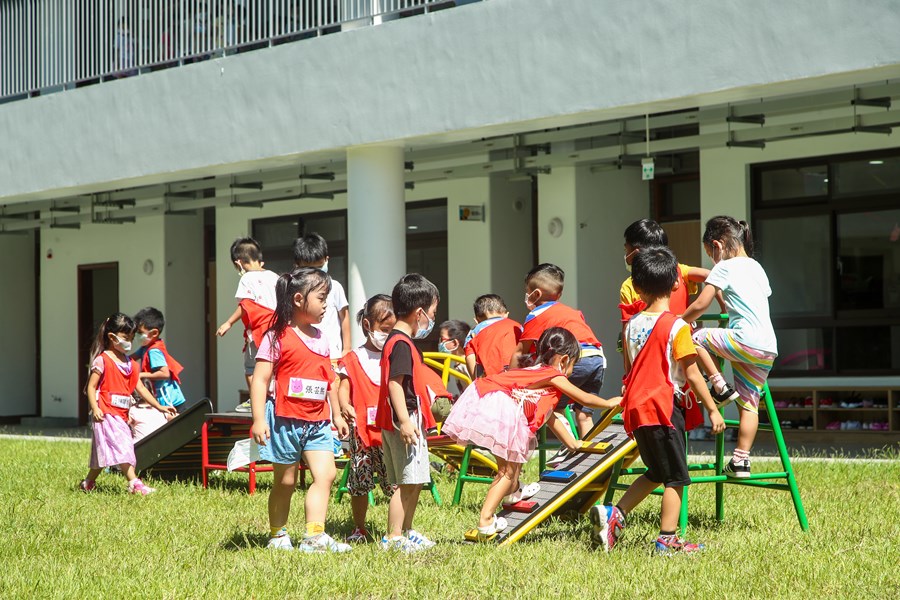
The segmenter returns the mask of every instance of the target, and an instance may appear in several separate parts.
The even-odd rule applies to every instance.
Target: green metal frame
[[[349,490],[347,484],[349,478],[351,465],[350,460],[347,460],[342,472],[341,478],[339,483],[336,500],[339,504],[345,494],[349,495]],[[437,487],[431,479],[428,483],[424,484],[423,488],[430,491],[435,502],[438,506],[442,506],[442,500],[438,491]],[[371,490],[368,494],[368,499],[369,505],[375,505],[374,493]]]
[[[691,476],[691,484],[715,483],[716,520],[720,522],[724,522],[724,484],[739,485],[785,491],[790,492],[800,526],[803,531],[808,531],[809,525],[774,404],[767,382],[763,391],[763,400],[769,423],[759,425],[759,430],[773,432],[782,466],[780,471],[753,474],[749,477],[741,479],[731,478],[724,474],[724,433],[716,435],[716,454],[714,463],[689,463],[688,468],[691,472],[714,471],[713,475]],[[623,468],[623,461],[619,461],[612,471],[608,488],[603,503],[611,504],[616,490],[625,490],[630,486],[619,482],[619,476],[642,475],[648,470],[644,467]],[[689,486],[684,488],[679,521],[681,535],[685,534],[688,524]],[[703,315],[697,320],[727,322],[728,315]],[[726,428],[737,428],[740,421],[725,419]],[[659,496],[663,493],[662,487],[651,492]],[[786,480],[779,484],[778,480]]]

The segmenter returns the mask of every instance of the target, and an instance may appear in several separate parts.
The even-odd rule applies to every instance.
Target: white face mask
[[[524,301],[525,301],[526,307],[529,311],[533,310],[536,306],[536,304],[531,302],[530,299],[536,290],[532,290],[531,292],[527,293],[526,293]]]
[[[134,338],[132,343],[135,348],[139,349],[148,345],[149,341],[146,335],[141,333],[137,333]]]
[[[627,272],[632,272],[632,265],[627,262],[628,255],[627,254],[624,258],[625,262],[625,267]]]
[[[388,334],[380,331],[372,331],[368,335],[369,339],[373,346],[379,350],[383,350],[385,344],[388,336]]]
[[[326,260],[322,266],[319,269],[326,273],[328,272],[328,261]]]
[[[123,353],[127,355],[131,353],[132,347],[132,342],[122,339],[115,335],[117,346],[118,344]]]

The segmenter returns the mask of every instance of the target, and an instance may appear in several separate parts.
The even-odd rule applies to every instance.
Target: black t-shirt
[[[411,352],[410,346],[402,342],[398,342],[393,348],[388,358],[389,364],[389,379],[403,375],[402,386],[406,400],[407,411],[411,413],[419,409],[417,396],[415,392],[413,380],[413,360],[422,361],[421,353],[413,346],[416,354],[414,358]],[[394,336],[401,336],[412,342],[412,338],[401,331],[394,329],[387,338],[386,345]]]

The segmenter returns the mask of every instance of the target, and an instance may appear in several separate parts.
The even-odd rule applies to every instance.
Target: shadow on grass
[[[264,548],[268,541],[268,536],[263,533],[248,533],[244,531],[234,531],[229,539],[222,542],[220,546],[223,550],[232,551],[239,551],[258,548]]]

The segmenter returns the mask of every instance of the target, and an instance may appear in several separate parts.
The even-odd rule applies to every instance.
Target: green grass
[[[484,486],[468,486],[462,507],[438,507],[423,493],[415,526],[440,543],[432,552],[411,556],[384,553],[373,545],[358,547],[350,555],[312,555],[266,551],[268,475],[263,475],[259,494],[247,496],[244,476],[216,476],[209,491],[194,483],[154,483],[160,492],[145,498],[126,495],[121,477],[101,475],[97,492],[88,496],[74,489],[86,470],[88,443],[0,439],[0,598],[89,597],[101,598],[274,597],[334,598],[339,597],[514,598],[569,597],[579,598],[624,597],[809,598],[831,596],[850,598],[900,598],[900,461],[871,463],[801,462],[795,466],[812,529],[801,533],[787,493],[727,487],[725,524],[717,524],[713,516],[713,486],[704,485],[693,488],[690,539],[704,542],[708,548],[702,556],[653,557],[649,551],[658,523],[658,499],[650,498],[632,514],[620,546],[608,555],[590,549],[588,520],[550,522],[508,549],[461,543],[463,532],[474,524]],[[327,529],[336,537],[351,530],[348,500],[330,507]],[[303,525],[302,492],[297,492],[288,529],[299,532]],[[383,531],[387,513],[384,502],[369,510],[374,530]],[[452,496],[452,479],[437,479],[446,503]],[[776,464],[758,460],[753,467],[773,470]]]

